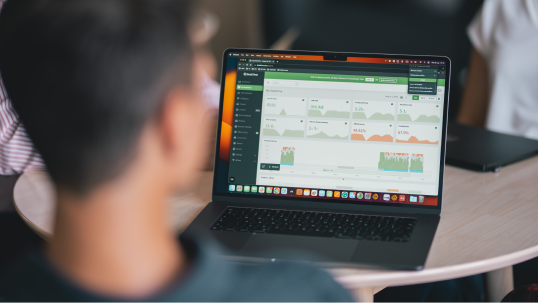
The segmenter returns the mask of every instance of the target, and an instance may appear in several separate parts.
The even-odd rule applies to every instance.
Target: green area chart
[[[418,173],[423,173],[424,169],[424,158],[423,154],[411,154],[411,156],[407,153],[380,152],[380,156],[378,164],[378,170],[383,171],[405,172]]]
[[[433,123],[439,123],[441,122],[440,117],[434,115],[430,116],[424,115],[420,115],[417,119],[413,120],[409,114],[398,114],[397,119],[399,121],[414,122]]]
[[[354,112],[352,116],[353,119],[375,120],[392,121],[394,121],[394,115],[390,114],[387,114],[375,113],[368,118],[364,112]]]
[[[405,153],[380,152],[380,158],[378,164],[378,169],[382,171],[387,171],[408,172],[409,170],[409,154]]]
[[[348,111],[343,111],[327,110],[324,115],[320,110],[318,110],[310,109],[308,112],[308,116],[311,117],[316,117],[335,118],[349,118],[350,114]]]
[[[265,136],[269,136],[288,137],[293,137],[300,138],[304,137],[304,131],[300,130],[286,130],[281,134],[276,130],[275,129],[267,128],[263,128],[262,133]]]
[[[422,154],[412,154],[411,158],[410,163],[409,171],[412,172],[419,173],[423,173],[424,169],[424,164],[423,166],[424,160],[424,158]]]
[[[330,136],[325,133],[322,131],[318,133],[313,135],[307,135],[307,138],[323,139],[340,140],[347,140],[348,138],[348,136],[343,137],[338,135]]]
[[[295,147],[283,147],[282,151],[281,152],[280,164],[283,165],[288,165],[293,166],[294,164]]]

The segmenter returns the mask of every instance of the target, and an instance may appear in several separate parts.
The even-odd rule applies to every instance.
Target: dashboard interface
[[[323,56],[232,52],[227,54],[217,174],[217,192],[250,195],[267,195],[329,200],[328,202],[377,202],[437,206],[440,181],[445,95],[446,62],[414,59],[350,57],[344,62],[323,60]]]

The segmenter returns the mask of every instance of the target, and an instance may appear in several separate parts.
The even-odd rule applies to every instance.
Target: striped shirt
[[[33,146],[25,131],[24,127],[18,118],[7,95],[2,82],[0,78],[0,174],[5,175],[20,174],[29,169],[44,169],[45,166],[40,156]]]
[[[34,148],[32,143],[26,134],[24,127],[18,118],[18,116],[14,110],[5,90],[1,77],[0,78],[0,175],[5,175],[20,174],[26,170],[31,169],[44,169],[45,165],[39,154]],[[0,12],[4,2],[6,0],[0,0]]]

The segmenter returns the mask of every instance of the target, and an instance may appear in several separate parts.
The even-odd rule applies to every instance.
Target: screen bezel
[[[360,53],[312,51],[293,51],[258,49],[231,48],[224,51],[222,61],[221,84],[218,121],[215,151],[212,192],[212,202],[225,202],[248,203],[251,205],[255,203],[280,205],[284,204],[289,206],[340,209],[359,209],[382,211],[388,208],[392,211],[399,209],[419,213],[429,213],[440,214],[442,206],[442,197],[445,166],[447,126],[451,72],[451,62],[449,58],[445,56],[408,55],[390,54]],[[221,193],[217,192],[217,188],[219,164],[220,141],[223,115],[223,106],[225,86],[227,61],[231,52],[292,55],[336,56],[391,59],[391,58],[415,60],[444,61],[446,68],[445,93],[443,116],[440,165],[439,170],[438,206],[415,205],[392,203],[370,202],[364,202],[353,200],[353,203],[349,203],[334,202],[345,200],[323,199],[311,199],[303,197],[297,198],[287,196],[279,197],[272,195],[250,195],[230,193]]]

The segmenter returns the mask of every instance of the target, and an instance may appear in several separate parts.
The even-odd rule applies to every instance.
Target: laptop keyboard
[[[408,242],[417,220],[413,218],[386,216],[379,216],[337,213],[315,212],[283,210],[251,208],[241,208],[231,207],[226,209],[210,230],[293,235],[327,237],[349,239],[380,241]]]

